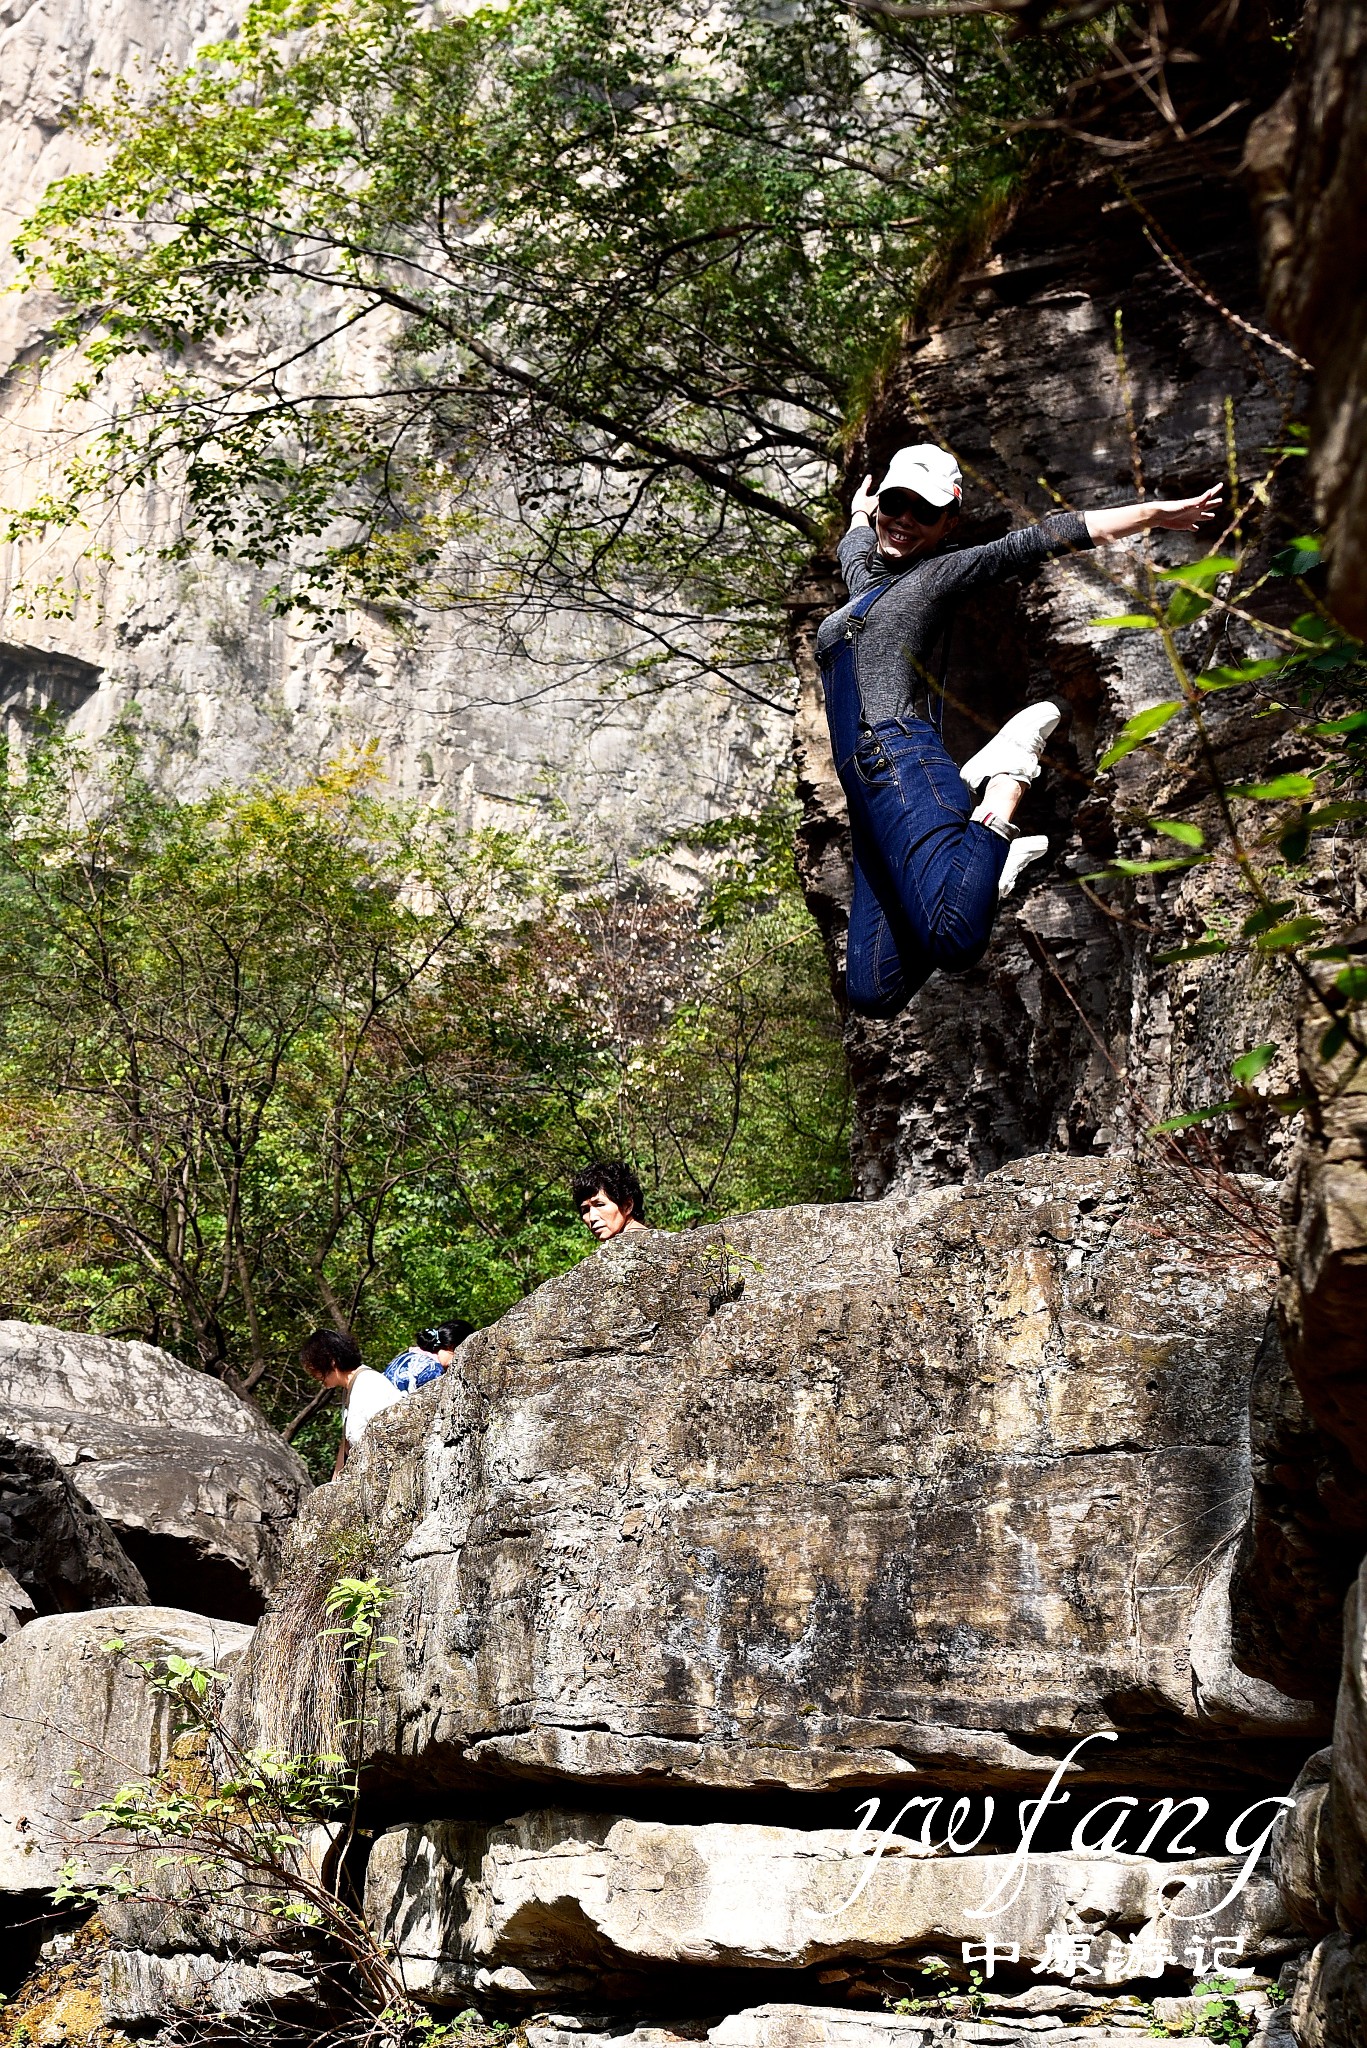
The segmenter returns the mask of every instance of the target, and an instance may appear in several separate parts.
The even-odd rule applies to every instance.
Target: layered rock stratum
[[[294,1656],[310,1581],[358,1530],[398,1591],[398,1635],[366,1728],[372,1770],[433,1789],[522,1780],[797,1793],[899,1785],[913,1769],[952,1784],[1029,1782],[1042,1752],[1101,1728],[1119,1738],[1105,1768],[1119,1781],[1181,1775],[1208,1786],[1282,1774],[1317,1714],[1231,1671],[1225,1551],[1239,1530],[1248,1486],[1247,1389],[1272,1286],[1266,1263],[1184,1241],[1181,1211],[1145,1198],[1121,1168],[1064,1160],[1024,1162],[978,1184],[875,1204],[767,1211],[712,1230],[613,1244],[464,1344],[456,1372],[374,1424],[349,1474],[307,1504],[284,1584],[236,1690],[257,1739],[287,1750],[317,1746],[316,1687]],[[1244,1736],[1231,1772],[1230,1729]]]

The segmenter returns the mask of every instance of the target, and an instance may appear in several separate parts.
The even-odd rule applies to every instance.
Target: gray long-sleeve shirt
[[[1094,546],[1081,515],[1063,511],[989,542],[928,556],[903,566],[881,556],[872,527],[853,527],[841,541],[837,557],[852,603],[876,583],[892,577],[897,584],[871,610],[857,640],[857,670],[864,717],[868,725],[915,715],[915,706],[928,700],[932,661],[958,600],[974,590],[1014,577],[1031,577],[1048,558]],[[844,632],[850,603],[825,619],[817,636],[818,653],[824,653]]]

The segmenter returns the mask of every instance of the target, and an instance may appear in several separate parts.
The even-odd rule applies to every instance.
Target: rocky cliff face
[[[1268,960],[1251,969],[1216,957],[1158,969],[1154,955],[1196,940],[1228,907],[1206,875],[1150,878],[1126,901],[1104,902],[1081,879],[1112,855],[1150,854],[1152,816],[1202,823],[1210,796],[1188,740],[1134,754],[1103,776],[1095,764],[1132,712],[1174,694],[1157,636],[1097,628],[1091,620],[1131,610],[1137,561],[1121,549],[1055,563],[1026,588],[1007,586],[963,607],[953,629],[946,738],[960,760],[1021,703],[1049,696],[1066,712],[1021,823],[1051,836],[1051,858],[1000,915],[987,959],[967,977],[936,977],[890,1025],[851,1018],[846,1041],[856,1092],[855,1179],[861,1193],[952,1179],[1040,1149],[1107,1154],[1156,1117],[1227,1096],[1229,1059],[1269,1037],[1282,1048],[1274,1073],[1290,1093],[1296,1068],[1292,977]],[[1080,509],[1133,497],[1137,454],[1150,495],[1186,495],[1221,477],[1229,405],[1241,475],[1259,476],[1294,395],[1295,371],[1210,307],[1146,234],[1146,214],[1208,292],[1242,319],[1261,319],[1249,207],[1233,161],[1175,149],[1125,172],[1139,213],[1102,168],[1030,199],[931,325],[912,335],[851,459],[849,476],[880,470],[895,445],[930,437],[956,449],[965,470],[973,532],[994,533],[1010,514],[1039,517],[1055,498]],[[843,799],[830,762],[810,637],[840,588],[816,569],[793,614],[803,689],[797,750],[806,814],[798,852],[804,879],[839,970],[848,882]],[[1211,713],[1221,765],[1229,778],[1267,755],[1268,728],[1224,700]],[[1335,915],[1361,914],[1360,880],[1327,849],[1315,885]],[[1267,1171],[1286,1158],[1287,1129],[1275,1125],[1233,1139],[1230,1163]],[[1190,559],[1191,541],[1166,534],[1153,543],[1158,563]],[[1194,654],[1211,630],[1196,624],[1185,633]],[[1115,350],[1122,321],[1125,375]]]
[[[464,1344],[455,1373],[377,1420],[344,1478],[309,1501],[280,1590],[231,1686],[226,1714],[237,1740],[291,1750],[359,1742],[367,1817],[395,1822],[370,1851],[365,1906],[416,1994],[432,2001],[747,2012],[764,1996],[879,2000],[905,1987],[928,1952],[959,1963],[993,1895],[1006,1902],[990,1929],[1017,1952],[1002,1992],[1020,1998],[1067,1942],[1100,2006],[1173,1969],[1187,1982],[1218,1937],[1264,1987],[1306,1942],[1265,1875],[1229,1902],[1233,1814],[1287,1786],[1329,1726],[1324,1711],[1237,1670],[1230,1656],[1229,1562],[1248,1493],[1247,1389],[1271,1292],[1271,1272],[1230,1242],[1195,1244],[1117,1168],[1057,1159],[1014,1166],[971,1188],[734,1219],[721,1230],[610,1245]],[[318,1629],[319,1604],[343,1554],[396,1587],[385,1628],[395,1638],[359,1720]],[[1023,1889],[1016,1885],[1017,1802],[1073,1750],[1065,1818],[1039,1836]],[[1225,1816],[1168,1863],[1171,1799],[1196,1794],[1195,1814]],[[904,1826],[885,1861],[853,1821],[868,1796]],[[1034,1990],[1056,2020],[1085,1985],[1055,1981]],[[1189,1915],[1208,1915],[1192,1955]]]
[[[956,635],[959,748],[1028,695],[1056,695],[1070,710],[1037,802],[1057,851],[968,982],[933,984],[895,1027],[851,1027],[861,1188],[882,1202],[736,1218],[719,1229],[607,1248],[466,1343],[455,1375],[378,1419],[346,1478],[305,1500],[282,1582],[257,1633],[147,1606],[40,1617],[15,1565],[17,1634],[0,1648],[0,1919],[29,1914],[79,1829],[70,1765],[102,1759],[84,1799],[165,1759],[167,1724],[102,1647],[115,1627],[136,1653],[234,1661],[228,1718],[242,1736],[308,1752],[351,1747],[361,1762],[362,1830],[348,1882],[415,1997],[519,2018],[530,2048],[931,2048],[953,2043],[1121,2048],[1159,2019],[1192,2035],[1200,2009],[1179,1995],[1214,1967],[1246,1970],[1239,2028],[1267,2048],[1358,2048],[1367,2030],[1367,1529],[1360,1331],[1367,1308],[1367,1150],[1361,1070],[1305,1057],[1308,1124],[1289,1163],[1277,1318],[1272,1258],[1189,1189],[1140,1181],[1118,1162],[1126,1132],[1155,1113],[1223,1093],[1229,1056],[1260,1035],[1278,1038],[1289,1085],[1296,1019],[1277,971],[1202,960],[1167,978],[1151,962],[1222,908],[1201,882],[1156,880],[1110,916],[1075,879],[1162,815],[1201,819],[1204,789],[1179,745],[1098,781],[1094,763],[1126,715],[1168,690],[1150,651],[1089,625],[1117,596],[1080,562],[961,618]],[[1016,504],[1045,509],[1036,478],[1083,505],[1132,489],[1112,315],[1122,309],[1138,437],[1153,489],[1203,483],[1230,395],[1244,463],[1279,430],[1279,404],[1243,343],[1160,260],[1101,175],[1033,199],[913,347],[871,422],[861,465],[929,429]],[[276,1459],[135,1347],[79,1385],[58,1343],[38,1376],[12,1331],[9,1397],[49,1464],[54,1609],[116,1594],[121,1567],[67,1495],[79,1486],[165,1599],[140,1532],[170,1532],[182,1573],[217,1558],[258,1601],[299,1498]],[[14,703],[61,693],[90,721],[139,696],[181,787],[282,746],[304,763],[353,713],[317,649],[293,669],[238,588],[194,583],[43,650],[6,656]],[[85,2012],[168,2043],[223,2038],[314,2008],[306,1946],[134,1903],[110,1919],[81,1981]],[[1258,319],[1246,216],[1229,161],[1171,155],[1131,180],[1222,300]],[[838,957],[843,881],[839,798],[818,738],[809,666],[802,741],[807,883]],[[348,1571],[376,1572],[395,1589],[378,1683],[360,1708],[321,1602]],[[930,1960],[965,1981],[965,1943],[992,1975],[972,2007],[890,2011]],[[187,653],[209,615],[260,635],[249,658],[295,699],[238,696],[238,654]],[[1243,1132],[1229,1155],[1242,1168],[1287,1163],[1278,1130]],[[1216,736],[1232,774],[1255,755],[1250,728],[1221,707]],[[69,33],[74,77],[110,50],[81,13]],[[1233,1899],[1243,1855],[1286,1796],[1274,1843]],[[1359,884],[1328,857],[1317,884],[1341,915]],[[394,758],[410,776],[404,685],[395,684]],[[192,673],[204,732],[176,753]],[[800,641],[833,593],[815,577],[799,613]],[[1230,1180],[1256,1222],[1276,1189]],[[431,683],[432,732],[458,700]]]
[[[170,486],[111,507],[108,541],[116,560],[90,576],[70,617],[25,612],[15,594],[19,583],[57,587],[69,564],[56,538],[0,554],[0,710],[20,734],[36,709],[56,709],[76,731],[98,739],[123,721],[135,724],[143,762],[164,786],[187,795],[262,772],[307,775],[346,746],[374,740],[396,789],[443,803],[471,824],[526,825],[558,798],[576,821],[633,850],[692,824],[755,809],[772,794],[790,737],[787,715],[708,681],[666,692],[633,688],[623,676],[630,651],[623,636],[583,617],[504,638],[476,611],[420,615],[405,636],[358,611],[323,631],[270,616],[263,602],[269,578],[235,564],[198,560],[172,566],[156,557],[177,532],[176,494]],[[0,112],[8,142],[0,170],[0,244],[57,177],[82,163],[82,145],[65,124],[72,107],[116,76],[147,77],[158,63],[183,63],[198,44],[230,33],[241,7],[209,0],[168,11],[134,0],[108,8],[87,0],[40,0],[0,8]],[[73,417],[60,408],[60,374],[42,365],[51,310],[28,298],[0,300],[0,430],[9,448],[1,502],[26,503],[38,492]],[[306,303],[272,316],[279,344],[296,316],[301,334],[317,310]],[[364,374],[364,352],[346,370]]]
[[[1296,1804],[1280,1824],[1276,1868],[1288,1910],[1317,1946],[1297,1990],[1292,2020],[1301,2048],[1350,2048],[1367,2033],[1367,1569],[1359,1567],[1367,1535],[1367,1403],[1364,1399],[1361,1332],[1367,1299],[1367,1081],[1351,1052],[1327,1064],[1318,1056],[1319,1031],[1308,1021],[1302,1037],[1302,1081],[1311,1105],[1293,1163],[1284,1213],[1278,1363],[1258,1373],[1263,1393],[1254,1405],[1255,1485],[1233,1588],[1234,1633],[1240,1665],[1269,1679],[1298,1670],[1320,1700],[1335,1703],[1332,1747],[1315,1759],[1296,1787]]]
[[[1269,1261],[1144,1190],[1119,1166],[1048,1157],[1011,1166],[972,1186],[737,1218],[720,1228],[608,1245],[464,1344],[454,1373],[376,1419],[343,1479],[308,1498],[268,1613],[233,1665],[224,1726],[249,1748],[357,1757],[362,1831],[350,1877],[409,1994],[435,2007],[476,2004],[576,2034],[592,2014],[650,2021],[638,2048],[709,2034],[723,2048],[873,2044],[912,2048],[984,2038],[969,2007],[902,2026],[885,2007],[991,1943],[993,2040],[1120,2043],[1154,1991],[1178,1995],[1219,1959],[1243,1971],[1251,2011],[1271,2023],[1268,1989],[1308,1949],[1307,1890],[1242,1865],[1331,1725],[1324,1706],[1234,1663],[1231,1570],[1249,1496],[1248,1392],[1274,1286]],[[106,1914],[97,1991],[104,2016],[179,2040],[200,2015],[318,1999],[297,1932],[181,1910],[174,1875]],[[209,1624],[140,1608],[30,1622],[0,1654],[0,1740],[26,1826],[14,1845],[13,1898],[76,1829],[65,1755],[13,1734],[41,1724],[55,1657],[84,1674],[64,1710],[70,1742],[98,1759],[129,1731],[155,1769],[162,1724],[123,1707],[103,1645],[113,1623],[131,1643]],[[358,1572],[389,1584],[383,1660],[361,1697],[322,1606],[337,1577]]]

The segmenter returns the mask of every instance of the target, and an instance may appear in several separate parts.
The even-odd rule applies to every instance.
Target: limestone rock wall
[[[952,634],[946,739],[958,760],[1023,702],[1050,697],[1066,712],[1020,822],[1051,837],[1051,856],[1002,910],[986,960],[967,976],[937,976],[891,1024],[850,1018],[845,1038],[856,1097],[855,1184],[864,1196],[989,1170],[1007,1157],[1043,1150],[1107,1154],[1156,1117],[1228,1096],[1228,1060],[1263,1038],[1280,1045],[1275,1082],[1294,1092],[1296,991],[1283,967],[1215,957],[1157,969],[1153,955],[1201,938],[1209,920],[1246,914],[1208,871],[1150,878],[1104,904],[1082,881],[1109,856],[1150,854],[1154,815],[1202,823],[1210,799],[1184,724],[1102,776],[1095,764],[1132,712],[1175,694],[1157,635],[1097,628],[1091,620],[1133,610],[1138,558],[1121,548],[1053,563],[1025,588],[1009,585],[962,606]],[[1150,495],[1188,495],[1225,473],[1227,401],[1243,476],[1260,475],[1286,409],[1301,405],[1295,369],[1221,317],[1168,265],[1107,170],[1081,168],[1030,198],[929,326],[912,333],[849,461],[850,480],[880,469],[895,446],[928,437],[955,448],[964,468],[971,537],[1050,510],[1055,498],[1082,509],[1133,498],[1137,449]],[[1233,155],[1161,150],[1126,169],[1130,191],[1217,300],[1256,324],[1262,318],[1249,207]],[[818,564],[794,603],[794,642],[804,682],[796,748],[805,807],[798,862],[839,976],[849,884],[843,799],[831,763],[810,639],[842,588]],[[1227,780],[1268,755],[1269,722],[1211,698],[1214,742]],[[1313,885],[1335,919],[1363,914],[1362,881],[1327,842]],[[1287,1156],[1288,1127],[1273,1122],[1227,1140],[1231,1165],[1275,1172]],[[1156,565],[1190,559],[1190,538],[1166,534],[1153,541]],[[1211,629],[1200,623],[1186,630],[1187,654],[1198,657]],[[1116,317],[1122,319],[1126,376],[1116,359]],[[1127,389],[1136,425],[1133,449],[1126,417]],[[1294,766],[1289,743],[1270,753]],[[1273,492],[1295,489],[1284,472]]]
[[[163,786],[186,795],[261,772],[307,775],[346,746],[376,741],[394,789],[443,803],[470,824],[534,825],[552,801],[567,804],[571,819],[634,851],[683,827],[756,808],[772,795],[788,749],[787,683],[775,687],[776,709],[710,681],[661,692],[625,677],[631,647],[623,633],[584,616],[500,633],[478,609],[416,615],[403,636],[358,610],[320,634],[306,624],[270,617],[263,601],[270,578],[229,562],[160,563],[156,551],[178,535],[178,504],[169,486],[111,507],[105,539],[117,560],[86,575],[71,618],[25,614],[19,586],[59,585],[71,565],[60,537],[0,551],[0,709],[17,735],[38,708],[58,709],[74,730],[97,740],[121,722],[135,722],[142,760]],[[7,141],[0,167],[0,243],[4,244],[52,179],[82,164],[84,145],[66,124],[71,107],[115,76],[148,78],[159,63],[183,63],[198,44],[228,34],[241,11],[234,0],[196,0],[174,11],[139,0],[18,0],[0,8],[0,115]],[[51,310],[32,298],[0,298],[0,435],[7,450],[0,504],[28,503],[40,489],[76,415],[60,407],[61,371],[42,366]],[[324,309],[304,300],[269,312],[260,340],[278,347],[302,336]],[[369,324],[348,340],[347,377],[370,375],[384,355],[387,335]],[[241,367],[253,344],[250,337],[224,365]]]

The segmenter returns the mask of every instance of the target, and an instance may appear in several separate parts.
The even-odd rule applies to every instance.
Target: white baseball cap
[[[892,456],[887,472],[877,488],[876,496],[895,489],[914,493],[932,505],[942,507],[959,504],[962,496],[962,476],[958,463],[949,452],[933,444],[917,444],[899,449]]]

